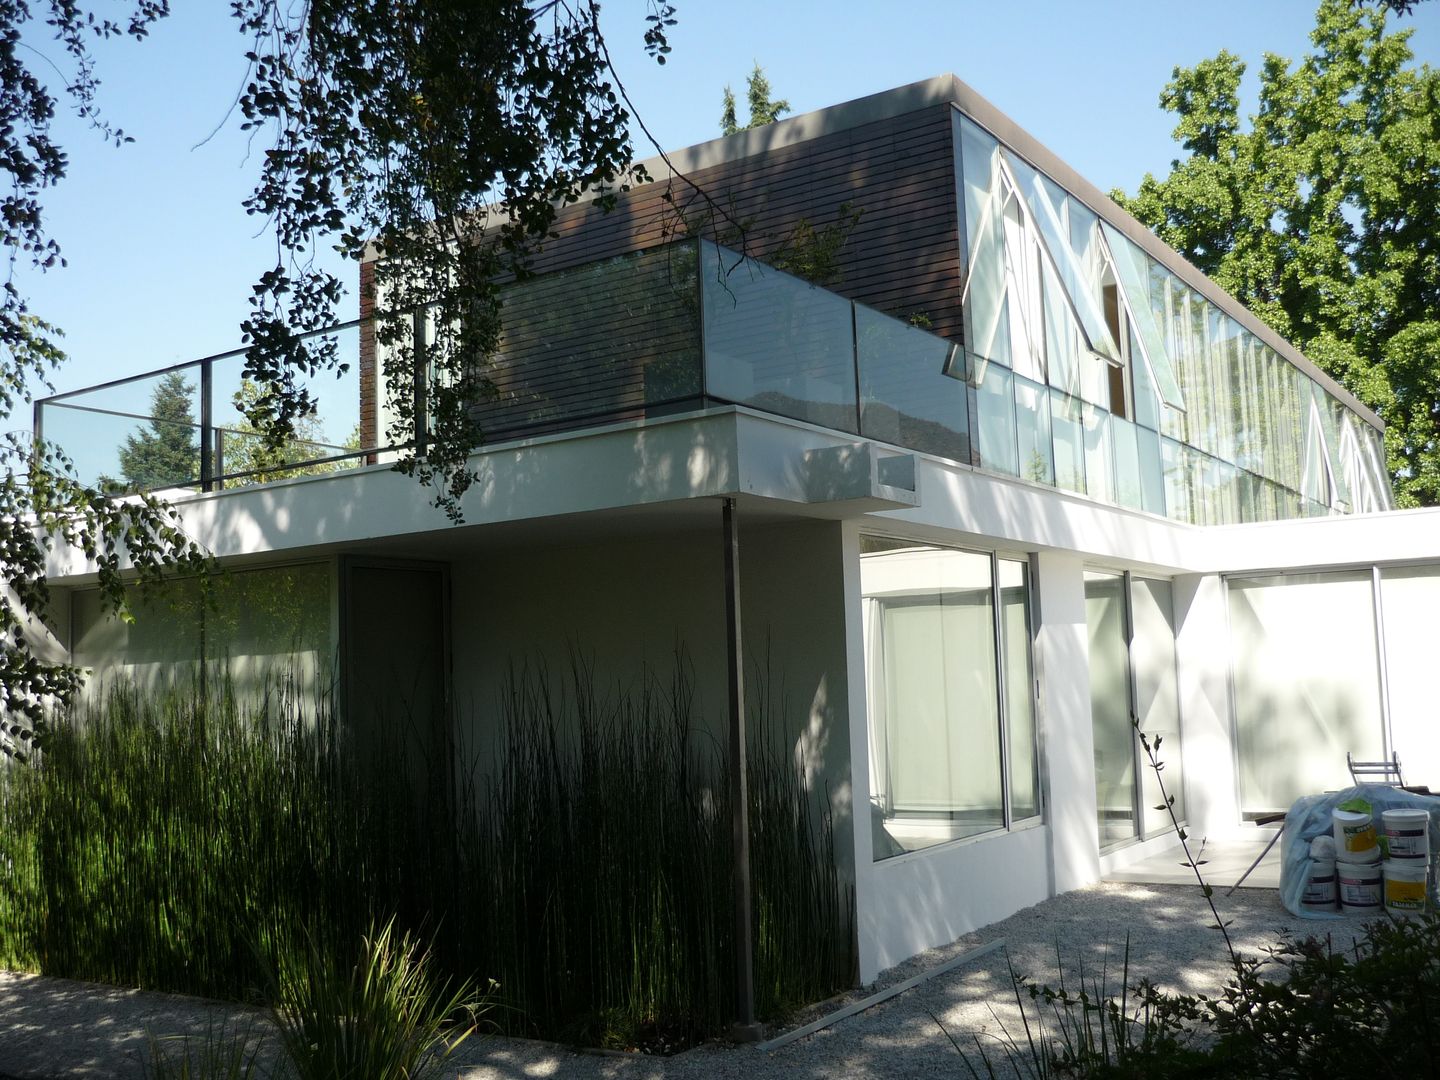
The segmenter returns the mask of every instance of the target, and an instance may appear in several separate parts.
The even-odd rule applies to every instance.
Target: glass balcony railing
[[[487,441],[562,431],[721,404],[737,404],[970,463],[968,394],[963,350],[953,343],[717,245],[689,240],[543,275],[505,289],[501,345],[485,369],[494,391],[471,410]],[[273,449],[244,416],[260,390],[243,378],[243,350],[43,399],[35,404],[36,433],[68,453],[80,478],[116,490],[209,490],[335,471],[381,460],[410,443],[388,438],[387,392],[362,378],[362,371],[386,371],[384,349],[361,321],[326,330],[346,367],[342,373],[298,380],[318,403],[317,416],[300,422],[293,439]]]

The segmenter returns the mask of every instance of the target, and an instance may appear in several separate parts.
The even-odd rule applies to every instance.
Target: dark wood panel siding
[[[762,260],[781,245],[802,220],[819,229],[837,220],[840,207],[847,203],[863,213],[839,258],[840,279],[827,288],[901,318],[923,312],[936,333],[962,340],[958,219],[949,105],[940,106],[835,133],[772,152],[693,172],[689,178],[723,212],[745,224],[749,252]],[[549,271],[664,242],[683,227],[679,220],[704,221],[708,203],[682,179],[637,187],[619,197],[618,205],[608,213],[589,203],[562,210],[551,239],[535,262],[536,271]]]

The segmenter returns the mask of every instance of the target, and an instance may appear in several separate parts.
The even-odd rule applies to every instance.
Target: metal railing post
[[[426,312],[422,309],[414,312],[412,316],[413,375],[414,409],[414,442],[416,458],[424,457],[428,447],[428,390],[427,367]]]
[[[213,414],[212,409],[213,383],[212,360],[206,359],[200,365],[200,484],[202,491],[208,492],[214,490],[214,480],[215,470],[212,452],[214,439]]]

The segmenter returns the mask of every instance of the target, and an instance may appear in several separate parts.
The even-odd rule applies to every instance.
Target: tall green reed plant
[[[700,729],[691,681],[683,661],[666,683],[650,674],[634,687],[601,694],[590,669],[577,661],[561,680],[517,672],[493,725],[503,734],[496,762],[482,773],[454,766],[454,747],[428,745],[410,734],[435,718],[398,717],[377,727],[366,747],[336,718],[327,697],[306,707],[289,695],[243,702],[223,680],[156,693],[119,685],[79,714],[57,720],[39,763],[0,770],[0,956],[10,965],[59,975],[242,1000],[264,997],[266,966],[294,961],[294,942],[310,939],[341,956],[373,925],[394,918],[398,929],[433,943],[436,970],[455,979],[500,979],[505,1026],[534,1034],[628,1043],[646,1026],[661,1026],[690,1039],[725,1027],[734,983],[726,754]],[[832,823],[805,791],[795,764],[768,735],[752,742],[750,766],[761,1013],[770,1016],[849,984],[853,969],[853,898],[836,874]],[[780,730],[782,718],[762,715],[755,730]]]

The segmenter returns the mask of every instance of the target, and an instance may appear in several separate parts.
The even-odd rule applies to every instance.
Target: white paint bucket
[[[1385,809],[1382,818],[1389,859],[1429,861],[1429,845],[1428,832],[1429,814],[1425,809]]]
[[[1387,910],[1399,914],[1422,912],[1425,908],[1428,864],[1426,860],[1403,859],[1393,861],[1387,860],[1384,864],[1384,902]]]
[[[1311,860],[1309,872],[1301,900],[1302,906],[1310,910],[1319,910],[1334,911],[1336,906],[1336,864],[1333,858],[1328,860],[1316,858]]]
[[[1376,863],[1336,861],[1337,887],[1342,910],[1348,914],[1376,914],[1382,903],[1383,889],[1381,864]]]
[[[1361,862],[1378,861],[1380,854],[1372,815],[1367,812],[1358,812],[1336,809],[1332,811],[1333,827],[1337,852],[1337,860]]]

